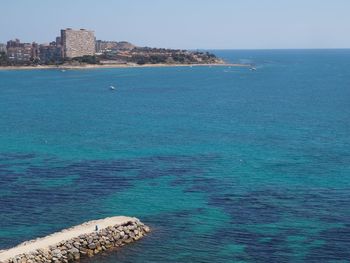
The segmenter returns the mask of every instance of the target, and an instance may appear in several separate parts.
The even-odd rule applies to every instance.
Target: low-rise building
[[[118,43],[114,41],[107,41],[97,40],[96,43],[96,52],[101,53],[103,52],[112,50],[117,48]]]
[[[14,39],[16,40],[11,40],[7,42],[7,46],[6,47],[7,51],[7,55],[10,62],[20,63],[24,63],[29,62],[33,59],[33,45],[29,43],[21,43],[19,39]]]
[[[96,51],[97,53],[101,53],[118,50],[131,50],[135,48],[135,46],[128,42],[124,41],[120,42],[112,41],[107,41],[97,40],[96,43]]]
[[[40,63],[48,64],[49,63],[56,63],[62,61],[62,50],[61,46],[57,45],[56,46],[56,42],[52,42],[49,44],[41,44],[39,47],[39,53]]]

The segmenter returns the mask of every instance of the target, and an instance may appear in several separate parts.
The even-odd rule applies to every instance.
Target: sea
[[[46,235],[90,220],[118,215],[134,216],[151,227],[152,232],[141,240],[123,248],[81,261],[90,263],[205,262],[350,262],[350,50],[212,50],[216,55],[231,63],[249,64],[256,68],[227,66],[127,68],[71,70],[0,70],[0,249],[9,248],[21,242]]]

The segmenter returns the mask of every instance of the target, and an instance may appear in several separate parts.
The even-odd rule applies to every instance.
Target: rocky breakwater
[[[25,242],[11,249],[0,251],[0,263],[56,263],[63,262],[65,263],[77,261],[82,257],[91,257],[101,252],[126,245],[140,239],[150,231],[149,227],[145,225],[136,218],[124,217],[112,217],[104,219],[92,221],[62,231],[43,238],[38,239]]]

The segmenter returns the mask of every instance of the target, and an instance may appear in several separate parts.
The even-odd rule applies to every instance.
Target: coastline
[[[61,65],[57,66],[53,65],[28,66],[0,66],[0,70],[45,70],[49,69],[68,70],[96,69],[101,69],[124,68],[149,68],[172,67],[206,67],[204,66],[211,67],[247,67],[251,66],[247,64],[223,63],[221,64],[217,63],[211,64],[146,64],[142,65],[134,64],[109,64],[99,65],[91,64],[74,66],[70,65]]]

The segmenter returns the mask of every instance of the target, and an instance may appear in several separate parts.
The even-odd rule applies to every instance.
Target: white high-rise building
[[[91,56],[95,55],[95,39],[94,32],[85,29],[75,30],[68,28],[61,31],[62,53],[64,58],[68,58],[81,57],[87,55]]]

